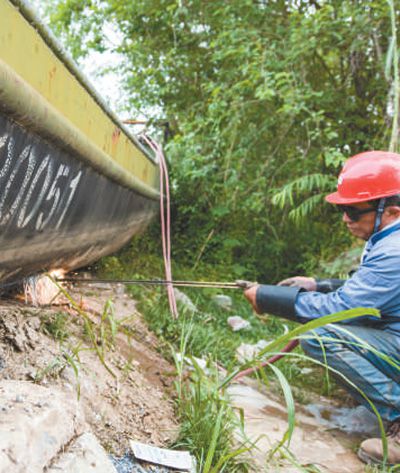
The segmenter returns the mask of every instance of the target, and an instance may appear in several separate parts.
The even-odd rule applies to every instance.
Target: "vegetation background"
[[[218,266],[233,279],[244,277],[272,283],[291,274],[317,272],[321,260],[328,261],[353,244],[336,213],[323,200],[324,195],[335,188],[338,171],[347,156],[371,149],[388,149],[395,109],[397,45],[392,17],[398,18],[399,6],[390,0],[214,0],[47,0],[47,13],[56,34],[78,62],[92,52],[117,53],[120,60],[114,71],[126,90],[122,106],[132,118],[147,116],[149,130],[157,130],[168,157],[172,183],[173,259],[187,267]],[[159,231],[155,229],[145,237],[147,250],[159,252]],[[104,72],[113,71],[113,64],[105,64]]]

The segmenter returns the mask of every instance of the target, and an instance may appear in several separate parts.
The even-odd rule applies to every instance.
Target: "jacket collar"
[[[388,225],[378,232],[373,234],[366,243],[361,258],[361,262],[364,262],[368,254],[374,245],[379,241],[392,233],[396,232],[396,231],[400,230],[400,219],[398,219],[392,223]]]
[[[400,219],[397,219],[397,220],[388,225],[384,228],[371,236],[366,245],[371,244],[372,247],[377,241],[379,241],[385,237],[396,231],[400,229]]]

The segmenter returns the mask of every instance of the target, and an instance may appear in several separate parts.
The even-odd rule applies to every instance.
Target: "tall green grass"
[[[180,433],[174,447],[189,450],[196,458],[198,471],[205,473],[217,473],[225,471],[235,473],[245,473],[249,471],[250,463],[248,459],[241,456],[252,447],[245,438],[239,443],[236,437],[238,432],[243,432],[243,416],[237,415],[231,406],[229,400],[219,388],[220,382],[220,376],[215,364],[210,360],[206,374],[193,357],[189,357],[192,370],[189,375],[185,356],[188,341],[193,325],[188,323],[187,330],[182,337],[178,353],[172,347],[172,351],[178,374],[175,384],[177,395],[176,401],[177,411],[181,424]]]

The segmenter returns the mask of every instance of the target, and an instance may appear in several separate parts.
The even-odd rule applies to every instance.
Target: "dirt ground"
[[[64,297],[57,299],[57,303],[46,307],[34,307],[20,300],[22,296],[0,300],[0,375],[3,379],[33,381],[48,387],[54,386],[74,396],[80,396],[86,420],[104,447],[115,455],[123,455],[129,448],[129,438],[159,446],[167,445],[177,435],[177,426],[173,409],[173,390],[174,368],[158,352],[158,341],[149,331],[136,310],[134,301],[125,294],[123,288],[103,285],[75,289],[69,288],[70,293],[91,319],[99,323],[107,300],[113,301],[113,318],[120,327],[114,346],[105,350],[105,360],[113,375],[108,371],[94,351],[87,348],[91,345],[85,340],[82,320]],[[47,334],[46,321],[52,321],[60,312],[68,314],[68,322],[64,328],[70,335],[63,343]],[[104,338],[98,339],[98,348],[106,338],[104,334]]]

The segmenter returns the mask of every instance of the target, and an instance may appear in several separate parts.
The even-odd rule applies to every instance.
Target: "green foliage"
[[[391,467],[385,466],[381,466],[367,465],[365,471],[365,473],[399,473],[400,469],[400,467],[395,465],[396,466]]]
[[[322,206],[326,191],[332,189],[333,183],[337,181],[331,176],[318,173],[320,174],[311,174],[299,177],[284,185],[276,192],[272,198],[272,203],[283,209],[288,206],[295,207],[289,211],[288,215],[295,223],[299,224],[307,218],[315,210]],[[305,195],[310,195],[299,204],[295,206],[295,199]]]
[[[97,342],[104,358],[108,351],[114,347],[117,335],[120,330],[121,321],[118,321],[115,317],[114,307],[111,300],[107,300],[103,308],[103,311],[100,318],[98,326],[96,328],[96,336]]]
[[[397,151],[399,139],[399,117],[398,119],[399,111],[400,89],[399,66],[398,67],[399,58],[398,52],[397,29],[396,25],[397,21],[394,0],[387,0],[390,11],[391,29],[391,36],[386,59],[385,76],[389,83],[392,79],[393,96],[392,101],[393,111],[392,130],[389,148],[392,151]],[[390,74],[393,67],[393,80]]]
[[[114,317],[112,305],[110,301],[106,302],[99,324],[98,324],[92,320],[88,313],[86,313],[78,302],[76,302],[69,292],[62,286],[48,273],[46,273],[47,277],[53,282],[68,301],[73,309],[77,312],[78,316],[82,319],[84,332],[90,343],[90,349],[94,351],[102,364],[113,377],[117,377],[105,360],[106,348],[110,348],[114,341],[117,330],[117,323]]]
[[[193,291],[184,291],[192,297],[198,311],[192,314],[179,303],[180,316],[178,320],[172,320],[166,300],[164,290],[147,290],[144,297],[143,290],[139,308],[144,315],[150,327],[158,336],[162,340],[177,347],[187,327],[187,320],[189,320],[193,327],[188,337],[186,349],[189,355],[198,357],[209,356],[222,363],[225,367],[233,369],[237,364],[235,352],[237,347],[242,343],[255,343],[261,339],[271,339],[281,334],[284,329],[277,319],[271,318],[267,324],[261,322],[252,312],[247,302],[243,301],[243,296],[235,298],[235,314],[239,314],[251,323],[252,329],[248,331],[232,333],[227,323],[227,318],[234,314],[218,307],[211,299],[212,294],[216,294],[216,290],[208,290],[196,295]]]
[[[350,271],[354,270],[358,267],[361,256],[363,250],[363,246],[356,246],[341,254],[329,263],[323,262],[320,264],[319,273],[321,277],[332,278],[338,277],[343,279],[347,278]]]
[[[316,319],[305,325],[288,324],[292,330],[287,333],[279,319],[268,316],[263,323],[252,313],[240,294],[232,293],[234,300],[234,311],[230,312],[219,308],[211,299],[212,291],[201,292],[195,300],[195,290],[187,290],[195,302],[197,309],[194,313],[180,306],[180,319],[173,321],[168,309],[164,290],[133,288],[136,296],[140,295],[140,308],[150,326],[165,343],[165,347],[171,347],[178,373],[178,378],[176,383],[178,416],[181,422],[181,430],[176,447],[188,449],[195,454],[202,471],[248,471],[249,465],[241,460],[240,454],[253,445],[246,443],[232,448],[232,433],[234,429],[241,429],[240,416],[235,417],[224,395],[224,388],[240,370],[259,364],[262,356],[269,357],[277,353],[293,337],[307,337],[309,331],[329,323],[335,323],[342,320],[367,314],[379,316],[379,312],[373,309],[356,309]],[[299,385],[303,390],[307,381],[307,388],[321,393],[322,385],[320,375],[301,377],[301,367],[316,365],[327,374],[332,370],[323,363],[315,362],[297,350],[290,354],[282,361],[260,372],[261,379],[269,389],[276,389],[276,384],[271,383],[270,371],[275,375],[282,389],[288,410],[288,429],[281,442],[271,448],[271,456],[284,458],[302,471],[317,472],[317,467],[300,465],[290,452],[290,441],[295,425],[294,393],[293,386]],[[236,348],[243,342],[254,343],[262,338],[274,340],[253,360],[239,367],[235,357]],[[227,327],[226,318],[233,313],[238,313],[251,322],[251,331],[231,332]],[[388,363],[398,366],[394,361],[356,337],[353,343],[373,352]],[[194,370],[189,379],[183,375],[185,354],[190,360]],[[222,380],[215,368],[215,362],[229,369],[227,377]],[[207,376],[196,361],[195,356],[207,359]],[[341,373],[333,372],[338,377]]]
[[[187,369],[185,358],[187,343],[194,326],[186,323],[179,345],[179,354],[172,347],[172,351],[178,374],[176,384],[177,397],[176,401],[178,414],[181,424],[179,436],[175,444],[177,448],[186,448],[195,455],[197,463],[197,470],[206,473],[218,473],[223,471],[238,472],[249,472],[249,462],[238,457],[249,449],[242,445],[235,449],[232,447],[235,440],[235,431],[243,430],[243,425],[232,408],[228,399],[219,388],[219,374],[214,363],[210,361],[206,374],[193,357],[189,357],[193,370],[188,381],[186,373]]]
[[[123,79],[126,90],[126,110],[142,110],[153,122],[169,122],[166,149],[169,157],[172,183],[174,257],[193,264],[201,260],[213,264],[223,261],[244,276],[251,274],[275,280],[293,272],[316,267],[318,258],[334,256],[350,243],[341,226],[333,224],[335,218],[322,201],[322,195],[334,188],[336,175],[345,158],[354,153],[373,148],[385,148],[390,137],[388,107],[391,100],[389,90],[396,76],[393,19],[397,14],[386,0],[301,2],[203,1],[149,0],[52,0],[52,23],[75,57],[79,58],[94,50],[118,52],[123,61],[117,72]]]
[[[186,333],[189,320],[192,327],[186,339],[185,350],[189,356],[202,357],[209,357],[231,370],[237,367],[236,349],[243,343],[254,344],[261,340],[274,340],[296,324],[273,317],[258,317],[243,297],[242,291],[227,291],[226,294],[232,296],[234,309],[227,311],[221,308],[212,300],[212,296],[220,292],[213,289],[194,289],[186,288],[182,290],[194,303],[198,310],[194,314],[178,302],[180,317],[176,320],[172,320],[164,288],[158,288],[133,285],[128,287],[129,293],[139,301],[138,308],[145,318],[151,330],[157,335],[164,347],[164,352],[168,357],[170,344],[178,351],[182,338]],[[123,273],[117,273],[125,279],[158,278],[162,272],[160,258],[150,257],[145,250],[146,246],[142,240],[133,243],[131,247],[120,252],[119,257]],[[295,393],[298,400],[306,400],[300,389],[310,392],[326,393],[326,389],[321,388],[319,376],[301,377],[302,368],[310,366],[301,359],[292,359],[289,364],[286,359],[276,364],[288,380],[299,388]],[[200,264],[194,271],[189,268],[174,264],[174,274],[177,279],[189,279],[208,280],[212,279],[229,280],[230,268]],[[231,332],[227,323],[227,318],[232,315],[240,315],[251,323],[251,331]],[[103,258],[99,271],[104,277],[114,277],[111,273],[104,273],[109,259],[114,257]],[[136,270],[140,267],[146,272],[138,274]]]
[[[46,334],[61,342],[65,341],[70,335],[68,328],[68,324],[69,314],[62,312],[53,313],[45,314],[41,319],[41,330]]]

